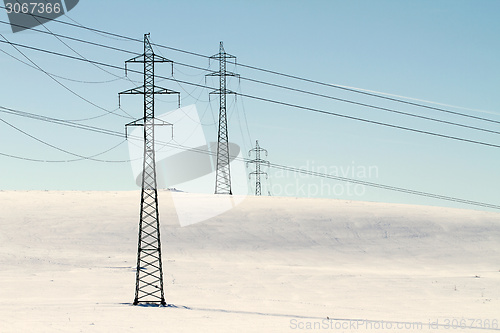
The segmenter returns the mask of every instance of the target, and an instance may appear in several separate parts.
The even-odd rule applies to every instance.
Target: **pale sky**
[[[219,42],[223,41],[227,52],[236,56],[240,63],[324,82],[419,99],[448,105],[424,104],[500,121],[498,90],[500,86],[500,29],[498,1],[180,1],[82,1],[62,20],[138,39],[149,32],[154,43],[210,56],[218,52]],[[424,135],[239,97],[228,97],[229,139],[248,151],[256,140],[269,151],[268,159],[273,163],[323,172],[404,188],[495,204],[499,197],[500,149]],[[16,60],[29,61],[9,44],[0,43],[1,92],[0,106],[60,119],[82,119],[101,115],[118,107],[118,92],[140,85],[141,76],[133,73],[125,80],[123,70],[102,67],[21,48],[22,52],[45,71],[64,78],[54,77],[81,97],[71,93],[42,72]],[[130,163],[106,163],[90,161],[62,162],[33,162],[0,155],[1,190],[136,190]],[[128,160],[128,150],[123,138],[62,126],[0,112],[0,153],[42,160],[70,160],[76,157],[43,144],[9,126],[6,122],[33,136],[62,149],[84,156],[94,155],[121,143],[117,148],[98,157],[107,160]],[[228,88],[241,93],[406,127],[500,145],[498,135],[431,122],[332,100],[231,79]],[[270,169],[270,182],[265,184],[276,195],[321,197],[470,208],[480,208],[371,188],[355,188],[331,180],[288,174]],[[391,102],[228,65],[228,69],[245,77],[386,108],[497,131],[499,125]],[[8,25],[2,23],[0,31],[9,41],[119,66],[134,55],[62,39],[67,46],[53,36],[32,31],[13,33]],[[196,104],[207,140],[216,141],[217,98],[208,99],[209,90],[158,79],[157,84],[181,92],[182,105]],[[52,32],[141,53],[142,43],[122,40],[49,21],[45,26]],[[124,132],[124,125],[132,120],[122,110],[117,111],[123,117],[108,115],[79,123]],[[157,47],[157,53],[175,61],[208,69],[208,60]],[[206,72],[174,65],[176,79],[204,85]],[[134,118],[142,117],[141,96],[124,96],[121,107]],[[160,96],[155,104],[157,115],[175,109],[176,98]],[[157,75],[169,76],[170,66],[158,65]],[[0,8],[0,20],[8,21],[6,11]],[[207,85],[216,86],[216,81],[208,78]],[[213,63],[209,70],[218,69]]]

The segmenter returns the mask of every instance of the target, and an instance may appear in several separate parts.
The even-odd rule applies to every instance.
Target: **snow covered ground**
[[[0,192],[0,332],[328,332],[387,332],[499,331],[500,310],[500,213],[429,207],[333,200],[266,197],[247,197],[235,208],[201,223],[180,227],[172,197],[194,207],[209,203],[212,196],[177,192],[160,192],[161,225],[166,301],[171,305],[165,308],[133,306],[139,201],[139,192]]]

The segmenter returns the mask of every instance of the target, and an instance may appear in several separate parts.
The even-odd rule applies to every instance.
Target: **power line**
[[[441,108],[434,107],[418,103],[406,101],[401,99],[381,95],[344,86],[321,82],[319,81],[271,70],[249,65],[238,63],[239,66],[271,74],[285,77],[306,82],[356,93],[378,98],[414,106],[464,117],[500,124],[500,121],[490,119],[471,115]],[[123,39],[142,43],[141,39],[134,38],[89,27],[79,24],[74,24],[55,19],[51,21],[91,31],[116,37]],[[178,52],[208,59],[210,58],[210,56],[164,45],[152,43],[153,46],[155,46]],[[30,14],[28,15],[39,16],[34,14]],[[1,9],[6,7],[0,6]]]
[[[245,77],[241,77],[239,78],[247,81],[301,93],[329,99],[360,106],[412,117],[459,127],[496,134],[500,134],[500,132],[483,128],[434,118],[401,111],[359,102],[304,90],[282,85]],[[123,49],[108,46],[103,44],[91,42],[84,40],[63,35],[57,34],[57,37],[66,38],[80,42],[128,53],[137,54],[133,52]],[[417,103],[408,102],[396,99],[360,91],[353,89],[335,85],[326,84],[326,85],[355,92],[359,92],[371,96],[380,97],[394,101],[398,101],[415,106],[426,107]],[[206,71],[208,69],[179,62],[175,62],[175,64],[199,70]],[[500,124],[500,121],[497,121],[485,118],[470,116],[475,119],[486,121],[493,123]],[[427,107],[429,108],[458,115],[467,116],[467,115],[443,109]],[[268,71],[273,73],[297,79],[303,79],[298,77],[272,71]],[[46,31],[35,29],[31,29],[41,33],[47,33]],[[8,22],[0,21],[0,23],[8,24]],[[250,66],[246,66],[255,69],[257,68]],[[320,83],[322,82],[312,81],[315,83]],[[152,43],[152,45],[159,45],[161,44],[156,44]],[[311,81],[307,79],[302,80]],[[166,48],[170,47],[162,46]],[[56,35],[51,32],[51,34]]]
[[[280,105],[301,109],[308,111],[324,114],[337,117],[345,118],[358,121],[394,128],[402,130],[444,138],[465,142],[498,148],[500,148],[500,145],[493,144],[480,141],[473,140],[447,135],[421,130],[411,128],[377,121],[375,121],[357,117],[340,114],[323,110],[299,105],[290,103],[283,102],[261,97],[253,96],[245,94],[237,93],[237,95]]]
[[[272,163],[268,164],[272,168],[319,177],[324,178],[368,186],[382,189],[392,191],[442,200],[482,207],[496,209],[500,209],[500,205],[497,205],[481,202],[464,199],[427,192],[414,190],[410,189],[360,180],[351,178],[343,177],[307,170],[283,165]],[[178,149],[183,149],[191,151],[215,156],[215,153],[198,148],[193,148],[177,144],[172,144],[168,143],[165,145]],[[251,160],[247,158],[242,158],[235,156],[231,156],[232,159],[244,162],[250,162]]]
[[[395,190],[400,190],[403,192],[418,195],[423,195],[444,200],[448,200],[475,205],[492,208],[499,209],[499,206],[487,204],[466,200],[438,195],[401,188],[398,188],[374,183],[362,182],[363,185],[373,186],[386,189]],[[361,181],[354,180],[350,179],[341,179],[341,177],[338,177],[335,179],[340,180],[353,182],[361,184]],[[295,170],[293,171],[298,172],[304,172],[318,176],[321,176],[317,173],[313,173],[306,171]],[[488,121],[495,122],[488,119],[477,117],[469,116],[472,118]],[[241,94],[239,95],[251,98],[255,98],[255,96],[250,96]],[[284,166],[273,165],[273,167],[282,168],[286,166]],[[298,107],[300,108],[300,106],[290,104],[289,106]],[[293,170],[293,168],[286,167],[288,171],[289,170]],[[282,103],[278,101],[272,101],[268,100],[266,101]],[[190,82],[180,82],[187,84],[191,84]],[[333,178],[328,174],[326,178]],[[201,87],[207,88],[205,85]],[[431,134],[430,132],[425,134]],[[244,65],[239,64],[243,67]],[[81,58],[77,60],[82,60]],[[463,116],[468,116],[467,114]],[[383,125],[388,125],[387,123]],[[473,142],[468,140],[466,141]]]
[[[457,202],[468,203],[475,203],[471,201],[466,200],[464,201],[459,201]],[[434,195],[431,194],[431,197],[440,198],[442,198],[442,196],[438,196]],[[489,205],[484,207],[491,207],[495,208],[498,206],[493,206]],[[254,98],[254,96],[246,96],[244,97]],[[188,82],[187,82],[183,82],[181,83],[192,84]],[[410,192],[406,192],[408,193],[414,194],[416,193]],[[207,88],[206,86],[202,86],[203,88]],[[346,180],[344,179],[339,179],[342,180]],[[276,102],[278,101],[274,101],[272,102]],[[328,177],[326,178],[330,178],[332,177]],[[402,189],[404,190],[406,191],[406,189]],[[393,189],[392,187],[389,188]],[[295,107],[297,107],[296,104]],[[292,106],[294,105],[289,105]],[[374,184],[377,185],[379,184]],[[449,198],[451,197],[446,197]],[[79,60],[81,60],[80,58]],[[106,63],[105,65],[107,65]],[[167,77],[166,79],[168,79]],[[410,189],[409,191],[411,191]]]
[[[73,48],[63,41],[59,36],[55,34],[45,25],[35,16],[31,15],[40,25],[44,27],[47,32],[52,36],[54,37],[64,45],[72,51],[79,56],[84,59],[86,59],[82,54],[78,52]],[[120,76],[114,74],[101,68],[97,65],[96,64],[92,64],[92,65],[101,70],[117,78],[120,78]]]
[[[252,145],[252,139],[249,128],[248,121],[245,108],[243,98],[241,101],[242,110],[243,114],[243,118],[248,136],[250,144],[250,148]],[[241,94],[241,86],[239,83],[238,88],[238,90]],[[237,109],[237,105],[236,103],[236,107]],[[244,136],[243,134],[242,132],[242,136]]]
[[[0,112],[34,119],[57,124],[91,131],[103,134],[107,134],[124,138],[124,133],[109,130],[105,130],[100,128],[88,125],[83,124],[75,123],[71,121],[54,118],[17,110],[10,108],[5,107],[0,105]]]
[[[120,143],[102,152],[89,156],[84,156],[67,150],[56,146],[45,141],[19,128],[5,120],[0,117],[0,121],[19,132],[43,144],[52,148],[70,155],[78,157],[78,159],[63,161],[66,162],[71,162],[81,160],[89,160],[98,162],[117,163],[129,162],[132,160],[119,160],[121,161],[96,159],[95,157],[102,155],[116,148],[125,142],[126,140],[121,141]],[[33,161],[35,159],[22,158],[25,159]],[[20,157],[11,155],[11,157],[19,158]],[[61,161],[52,161],[55,162],[63,162]],[[1,155],[6,155],[5,153]]]
[[[287,166],[273,163],[269,166],[272,168],[298,173],[324,178],[358,184],[382,189],[392,191],[431,198],[448,201],[494,209],[500,209],[500,206],[496,205],[464,199],[436,194],[388,185],[381,184],[343,177]],[[215,156],[216,153],[198,148],[189,147],[178,143],[164,142],[156,139],[155,142],[171,148],[187,150],[208,155]],[[124,135],[118,132],[102,128],[78,124],[71,125],[78,125],[80,129],[92,131],[110,135]],[[3,107],[0,108],[0,112],[4,112],[1,109],[15,111],[17,115],[32,118],[30,113]],[[250,159],[231,156],[231,159],[247,162],[251,161]],[[49,121],[42,118],[48,118],[35,115],[34,119]],[[16,156],[0,153],[0,155],[16,158],[20,158]],[[27,160],[36,161],[50,162],[50,161],[21,158]],[[56,123],[62,125],[69,122],[61,121]],[[129,135],[129,138],[134,138],[133,136]],[[140,139],[138,136],[136,139]]]
[[[392,109],[354,101],[349,100],[312,92],[286,86],[271,83],[253,79],[249,78],[241,78],[248,81],[266,85],[279,88],[293,91],[338,101],[356,105],[359,106],[371,108],[398,114],[412,117],[436,122],[445,124],[455,126],[496,134],[500,134],[500,132],[478,127],[437,119],[431,117],[423,116],[411,113],[396,110]],[[500,124],[500,121],[496,123]]]
[[[114,112],[115,111],[110,111],[98,105],[77,93],[61,82],[44,70],[37,64],[32,60],[18,48],[16,43],[10,42],[4,35],[0,33],[0,36],[5,40],[0,42],[8,43],[10,45],[15,49],[22,55],[37,68],[58,84],[71,93],[81,99],[93,106],[110,114],[114,114],[121,117],[128,118],[130,117],[123,116]],[[74,120],[72,121],[81,121],[93,119],[98,118],[104,115],[100,115],[98,116],[90,117],[82,119]],[[88,59],[80,58],[81,60],[88,61]]]
[[[259,67],[240,63],[239,66],[271,74],[285,77],[306,82],[356,93],[410,105],[437,111],[489,122],[496,123],[500,123],[499,121],[494,120],[453,111],[441,108],[434,107],[418,103],[411,102],[396,98],[381,95],[370,92],[355,89],[348,87],[318,81],[294,75],[284,73]],[[81,24],[75,24],[55,19],[51,21],[63,24],[107,35],[131,41],[143,43],[140,39],[135,38],[98,29],[88,27]],[[160,44],[152,43],[152,45],[157,47],[162,48],[207,59],[211,58],[210,56],[194,52],[168,46]],[[34,16],[39,16],[35,14],[28,14]],[[6,7],[0,6],[1,9]]]
[[[500,209],[500,205],[497,205],[474,201],[463,199],[431,193],[392,186],[364,181],[355,179],[336,176],[312,171],[308,170],[300,169],[295,168],[271,163],[270,167],[277,169],[310,175],[325,178],[353,183],[377,188],[394,191],[415,195],[454,202],[478,206],[495,209]]]
[[[427,131],[386,123],[362,118],[341,114],[319,109],[275,100],[236,92],[232,94],[239,96],[275,104],[304,110],[328,115],[373,124],[413,132],[438,137],[464,142],[497,148],[500,148],[500,145],[474,140]],[[121,68],[117,66],[91,60],[87,60],[73,56],[43,49],[26,45],[10,42],[0,40],[0,42],[35,50],[76,60],[88,62],[94,62],[103,66],[107,66],[113,68]],[[180,80],[173,78],[158,75],[157,77],[167,80],[176,81],[176,82],[208,89],[214,89],[213,87],[209,87],[205,85]],[[139,71],[131,70],[129,71],[141,74]]]
[[[31,15],[47,30],[48,33],[54,37],[64,45],[76,54],[82,58],[86,60],[88,60],[87,58],[63,41],[59,36],[55,34],[39,20],[35,16]],[[123,78],[102,68],[98,65],[93,63],[89,63],[94,66],[100,70],[115,77],[116,78]],[[131,79],[126,76],[124,78],[132,83],[134,82]],[[123,110],[121,111],[124,111],[130,118],[134,118]]]
[[[467,114],[449,110],[407,101],[400,99],[385,96],[345,87],[338,85],[331,84],[318,81],[297,76],[270,70],[248,65],[242,64],[238,64],[239,66],[268,73],[277,75],[302,81],[319,85],[343,90],[356,93],[378,98],[400,103],[432,110],[446,113],[460,116],[493,123],[500,124],[500,121],[498,121],[482,117],[475,116]]]
[[[75,162],[85,160],[89,160],[89,157],[84,157],[75,159],[65,160],[55,160],[39,159],[24,157],[22,156],[9,154],[0,152],[0,155],[11,158],[27,161],[33,162],[54,163],[64,163]],[[102,155],[112,150],[113,150],[125,142],[125,141],[126,140],[122,141],[118,144],[100,153],[91,156],[91,157],[95,157],[101,155]],[[103,160],[98,162],[109,162],[109,163],[113,162],[120,163],[125,162],[129,162],[128,160],[120,161],[107,161]],[[92,161],[96,161],[98,160],[94,160]]]
[[[125,137],[124,133],[103,128],[83,124],[75,123],[68,121],[35,114],[6,107],[0,106],[0,112],[33,119],[55,124],[60,125],[76,128],[93,132],[103,134],[124,138]],[[127,138],[129,139],[142,141],[144,137],[131,134],[128,134]],[[156,140],[155,139],[155,143],[165,145],[167,142]]]
[[[80,80],[67,77],[59,75],[56,74],[51,72],[46,72],[49,74],[54,77],[65,80],[73,82],[89,84],[99,84],[110,83],[119,80],[123,79],[123,77],[113,79],[109,80],[99,81],[92,81]],[[40,69],[33,65],[29,63],[18,58],[2,49],[0,49],[0,53],[1,52],[17,61],[18,61],[29,67],[30,67],[38,71],[40,71]]]

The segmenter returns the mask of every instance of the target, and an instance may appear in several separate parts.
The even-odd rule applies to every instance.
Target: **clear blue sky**
[[[500,1],[144,1],[82,1],[68,14],[70,18],[83,25],[140,39],[150,31],[152,42],[207,55],[217,53],[219,41],[223,41],[227,52],[238,56],[238,62],[321,81],[453,105],[445,108],[477,116],[500,120],[500,101],[497,94],[500,83]],[[433,193],[496,204],[499,197],[500,149],[427,136],[242,98],[230,99],[230,138],[247,150],[251,148],[246,128],[247,123],[252,141],[257,140],[270,152],[269,159],[273,163],[339,173],[358,179]],[[129,164],[82,161],[63,163],[33,162],[0,156],[0,188],[7,190],[129,190],[135,187]],[[62,119],[81,119],[106,113],[64,89],[45,74],[0,52],[0,106]],[[231,80],[230,88],[239,92],[373,120],[496,144],[500,144],[500,136],[400,116],[377,110],[261,86],[245,81]],[[123,70],[107,69],[111,74],[90,64],[64,59],[30,50],[22,50],[29,58],[46,71],[66,78],[58,80],[89,101],[110,110],[118,108],[117,92],[134,87],[133,83],[123,78]],[[290,195],[463,207],[467,206],[369,188],[350,196],[344,183],[283,174],[271,169],[271,184],[277,193],[289,184]],[[0,113],[0,118],[34,136],[66,150],[87,156],[95,154],[120,143],[122,139]],[[500,126],[375,99],[270,75],[240,67],[231,67],[241,75],[351,100],[499,131]],[[77,56],[75,51],[90,59],[121,66],[131,55],[65,40],[72,50],[52,36],[30,31],[13,34],[8,25],[1,24],[0,32],[11,41]],[[38,159],[65,160],[73,157],[42,144],[0,122],[0,153]],[[217,112],[217,102],[208,103],[208,91],[167,81],[158,84],[182,92],[183,105],[196,103],[208,134],[216,138],[212,115]],[[140,43],[120,40],[51,22],[44,25],[53,32],[138,52],[143,51]],[[121,131],[129,119],[107,115],[81,123]],[[158,53],[173,60],[207,68],[207,60],[159,48]],[[176,78],[204,84],[204,73],[176,65]],[[125,96],[122,102],[123,109],[138,119],[142,113],[140,96]],[[111,160],[128,160],[127,144],[99,157]],[[157,103],[157,114],[175,109],[175,100],[162,96]],[[28,61],[10,45],[0,44],[0,49],[23,61]],[[158,73],[168,75],[170,69],[158,67]],[[5,10],[0,9],[0,20],[7,21]],[[67,78],[99,83],[73,82]],[[131,75],[132,80],[141,80],[140,76]]]

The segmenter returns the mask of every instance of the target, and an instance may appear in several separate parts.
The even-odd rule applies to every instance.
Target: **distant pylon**
[[[255,152],[256,159],[247,162],[247,166],[250,162],[255,164],[255,171],[249,173],[249,178],[250,180],[252,175],[255,175],[256,180],[255,193],[256,197],[261,195],[261,182],[260,177],[261,173],[266,175],[266,179],[268,178],[268,174],[266,172],[262,172],[261,169],[261,164],[264,164],[268,166],[270,165],[269,161],[261,159],[261,152],[264,152],[267,157],[268,153],[267,150],[260,147],[257,139],[256,143],[256,147],[250,150],[249,152],[249,156],[251,156],[251,152]]]
[[[143,86],[124,91],[118,94],[144,94],[144,117],[125,125],[129,126],[144,126],[144,154],[142,178],[141,205],[138,241],[135,296],[133,304],[146,303],[158,303],[162,305],[166,305],[164,297],[160,234],[155,158],[154,135],[154,125],[173,125],[154,117],[154,94],[180,94],[177,92],[156,86],[154,82],[154,62],[173,62],[155,54],[149,41],[149,34],[144,34],[144,54],[125,61],[125,71],[127,71],[127,63],[144,63],[144,82]]]
[[[226,71],[226,59],[236,59],[236,57],[226,53],[223,46],[223,42],[221,40],[218,54],[212,56],[210,59],[219,60],[219,71],[208,74],[206,76],[219,76],[220,87],[209,94],[218,94],[220,103],[219,114],[218,140],[217,147],[216,177],[215,194],[232,194],[230,170],[230,163],[227,122],[226,107],[226,94],[234,94],[234,92],[226,89],[226,76],[234,76],[238,77],[240,75]]]

